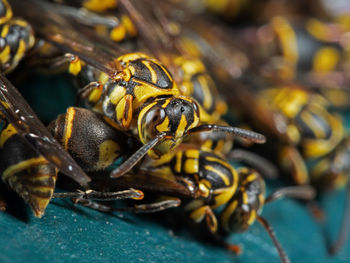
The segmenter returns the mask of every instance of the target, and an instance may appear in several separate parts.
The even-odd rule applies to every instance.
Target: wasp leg
[[[102,204],[95,202],[91,200],[83,199],[79,199],[79,198],[74,200],[76,204],[77,203],[95,210],[103,212],[123,212],[146,213],[152,213],[162,211],[170,208],[174,208],[180,206],[181,202],[181,200],[176,198],[177,199],[172,199],[164,200],[157,202],[146,204],[136,205],[129,207],[127,207],[117,208]]]
[[[98,102],[100,99],[102,95],[103,91],[103,86],[100,82],[96,81],[92,81],[78,91],[76,104],[77,104],[81,101],[83,101],[87,99],[90,103],[94,104]]]
[[[282,166],[287,169],[292,171],[292,177],[294,181],[297,185],[301,185],[310,184],[309,182],[309,178],[306,166],[304,161],[300,153],[296,148],[291,146],[288,146],[283,148],[281,152],[280,158],[282,162]]]
[[[339,232],[338,236],[336,240],[331,246],[329,249],[329,254],[331,255],[335,255],[345,243],[349,233],[350,213],[350,182],[348,181],[346,188],[346,198],[344,212],[342,220],[342,224],[339,230]]]
[[[115,178],[117,178],[125,174],[131,170],[147,153],[150,149],[151,149],[168,136],[168,134],[164,132],[163,132],[159,134],[153,139],[146,144],[145,144],[139,149],[123,163],[114,170],[111,172],[110,177]]]
[[[81,72],[82,65],[80,60],[77,56],[70,53],[66,53],[66,54],[54,57],[55,58],[33,58],[31,62],[30,63],[29,61],[30,65],[39,67],[42,71],[51,73],[60,72],[64,72],[68,71],[70,74],[77,75]]]
[[[257,170],[261,173],[268,179],[276,179],[278,176],[278,171],[276,166],[272,163],[266,159],[252,152],[240,149],[238,149],[230,152],[228,156],[228,160],[240,161],[244,162],[250,166],[251,166]]]
[[[290,263],[290,261],[288,257],[278,240],[272,228],[266,220],[260,216],[257,216],[257,220],[265,229],[272,240],[277,250],[281,260],[284,263]]]
[[[54,193],[53,198],[72,198],[90,200],[111,201],[111,200],[126,199],[130,198],[134,199],[139,200],[143,199],[144,195],[142,191],[133,189],[132,189],[127,190],[114,192],[103,192],[91,190],[74,192]]]
[[[209,230],[211,233],[215,233],[217,232],[218,224],[217,219],[211,208],[208,206],[202,206],[198,208],[191,212],[190,217],[193,221],[197,223],[201,222],[204,218],[205,216],[207,226]]]
[[[214,242],[228,250],[238,255],[242,253],[242,249],[240,245],[232,244],[226,242],[223,238],[218,235],[214,233],[211,233],[211,236]]]

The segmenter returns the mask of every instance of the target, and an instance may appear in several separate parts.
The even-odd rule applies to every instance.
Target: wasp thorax
[[[246,230],[255,222],[256,218],[261,212],[264,203],[265,185],[264,181],[258,173],[253,170],[245,168],[241,168],[238,172],[239,172],[240,184],[239,188],[235,194],[227,204],[223,211],[221,212],[220,217],[223,229],[228,232],[242,232]]]
[[[138,123],[140,139],[142,143],[146,143],[154,138],[158,133],[166,132],[169,136],[160,143],[153,149],[155,154],[159,156],[167,153],[181,142],[188,130],[197,126],[199,122],[199,109],[196,103],[189,98],[183,96],[173,97],[161,98],[156,100],[143,108],[140,113]]]

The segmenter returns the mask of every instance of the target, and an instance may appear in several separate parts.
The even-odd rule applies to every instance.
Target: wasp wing
[[[90,179],[71,157],[58,143],[52,136],[38,118],[26,101],[14,86],[9,81],[6,77],[0,74],[0,109],[9,122],[14,126],[16,130],[32,148],[44,156],[49,161],[55,165],[59,170],[83,186],[86,186]]]
[[[37,35],[41,38],[56,46],[59,50],[77,55],[82,60],[88,64],[107,74],[112,78],[116,77],[118,73],[122,70],[121,66],[115,59],[117,55],[121,55],[121,51],[116,48],[112,51],[109,47],[105,47],[102,43],[98,43],[86,36],[78,29],[74,27],[74,20],[70,17],[65,16],[65,8],[71,8],[71,14],[75,9],[77,13],[79,10],[73,7],[68,7],[39,0],[27,0],[25,1],[15,0],[10,1],[15,14],[20,16],[27,20],[32,26]]]

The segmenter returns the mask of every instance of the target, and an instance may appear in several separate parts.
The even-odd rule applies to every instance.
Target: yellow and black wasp
[[[1,168],[4,169],[2,178],[7,183],[32,206],[34,213],[38,216],[42,216],[42,210],[45,206],[45,199],[49,199],[52,194],[51,188],[54,187],[56,174],[56,167],[61,171],[70,177],[82,186],[87,188],[87,184],[90,179],[76,163],[67,153],[55,140],[42,124],[28,104],[17,90],[3,75],[4,74],[14,69],[25,54],[34,44],[34,36],[31,28],[23,19],[12,17],[12,9],[6,0],[0,2],[1,12],[1,54],[0,95],[1,125],[2,123],[1,140],[1,150],[4,157]],[[28,178],[28,184],[24,186],[26,179],[16,176],[23,172],[31,165],[39,176],[33,180],[31,185]],[[7,146],[11,140],[15,146],[12,148]],[[13,153],[13,156],[9,154],[9,152]],[[47,162],[53,163],[53,166]],[[23,150],[23,154],[19,153]],[[51,174],[46,177],[49,172]]]
[[[88,97],[88,102],[92,104],[94,109],[102,112],[113,121],[115,126],[119,129],[132,131],[144,145],[111,175],[118,176],[128,171],[148,152],[154,157],[158,157],[177,146],[185,136],[196,132],[207,131],[220,131],[234,134],[256,142],[264,142],[265,138],[261,135],[250,131],[232,127],[213,124],[201,124],[198,104],[193,98],[182,95],[168,70],[158,61],[142,53],[132,53],[121,55],[121,50],[108,48],[99,41],[97,36],[91,36],[85,29],[83,37],[75,28],[80,24],[70,23],[69,14],[65,16],[55,10],[61,8],[41,1],[33,1],[29,4],[36,6],[35,10],[23,8],[23,4],[12,1],[17,11],[32,23],[37,32],[38,36],[55,45],[62,50],[70,52],[77,56],[83,61],[95,68],[91,76],[99,75],[98,82],[94,81],[86,86],[83,91],[84,97]],[[37,14],[45,10],[45,18]]]
[[[86,175],[82,169],[53,137],[40,121],[28,104],[14,86],[2,75],[0,75],[0,102],[1,107],[0,120],[1,125],[0,142],[1,168],[2,180],[23,198],[30,205],[36,217],[42,217],[46,207],[53,196],[58,170],[66,174],[70,177],[91,194],[88,184],[90,177]],[[34,44],[34,38],[33,31],[29,25],[22,19],[12,18],[12,10],[7,1],[5,0],[0,2],[3,15],[1,22],[1,39],[3,44],[1,48],[1,66],[4,73],[13,70],[26,53]],[[126,190],[119,197],[126,198],[133,197],[137,198],[142,197],[142,192],[133,190],[130,191]],[[98,133],[98,127],[94,129]],[[96,192],[92,194],[96,197]]]

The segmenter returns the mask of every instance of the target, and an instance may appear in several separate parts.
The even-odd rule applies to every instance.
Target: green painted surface
[[[209,245],[203,240],[196,239],[190,228],[176,224],[182,217],[165,212],[157,216],[123,214],[109,215],[71,204],[69,201],[59,201],[55,200],[50,204],[44,217],[40,219],[34,218],[28,208],[24,212],[22,202],[18,200],[11,204],[13,209],[21,212],[22,216],[16,217],[7,212],[0,214],[0,246],[3,250],[0,254],[0,262],[6,263],[19,262],[158,262],[235,262],[239,263],[250,262],[279,262],[277,253],[270,239],[261,226],[255,223],[251,229],[243,234],[230,236],[228,240],[233,243],[242,244],[244,252],[240,255],[235,256],[221,248]],[[274,228],[279,239],[293,262],[350,262],[350,243],[336,257],[331,259],[327,256],[325,242],[325,232],[334,237],[340,223],[345,195],[343,190],[324,196],[321,204],[327,216],[327,220],[324,227],[317,224],[304,205],[293,200],[282,200],[268,205],[264,210],[263,215]],[[27,85],[22,91],[29,99],[36,110],[44,108],[39,103],[38,97],[45,92],[46,103],[43,117],[47,120],[56,114],[64,111],[65,107],[73,103],[71,88],[64,89],[60,79],[50,77],[42,81],[39,91],[29,90]],[[59,107],[55,109],[56,102],[64,103]]]

